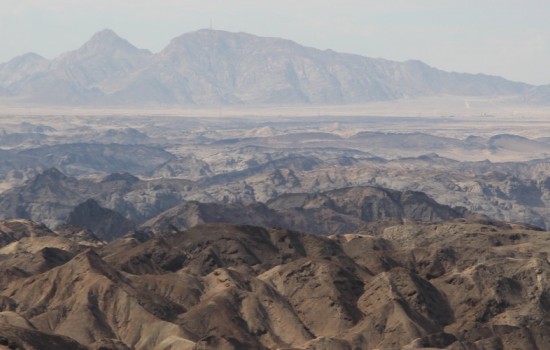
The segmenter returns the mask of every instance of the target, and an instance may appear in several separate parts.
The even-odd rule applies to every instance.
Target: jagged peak
[[[89,248],[77,255],[67,263],[67,268],[75,269],[81,271],[93,271],[99,274],[104,276],[113,281],[120,280],[122,279],[122,276],[99,256],[92,248]]]
[[[29,219],[18,218],[16,219],[8,219],[0,221],[0,232],[8,235],[17,240],[25,237],[55,236],[55,233],[52,231],[44,224],[35,222]]]
[[[116,50],[134,51],[136,52],[140,51],[150,53],[148,50],[142,50],[136,47],[129,42],[125,39],[121,37],[111,29],[105,29],[96,33],[83,45],[75,52],[108,52],[110,53]]]
[[[129,42],[120,36],[110,29],[104,29],[92,35],[92,36],[84,45],[84,46],[92,44],[119,44],[124,43],[129,44]]]

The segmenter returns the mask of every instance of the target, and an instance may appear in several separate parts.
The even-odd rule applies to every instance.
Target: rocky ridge
[[[321,234],[352,232],[366,227],[381,220],[397,223],[409,220],[423,222],[438,221],[461,217],[467,214],[466,210],[442,205],[420,192],[407,191],[402,192],[371,186],[357,186],[313,194],[299,193],[281,195],[265,203],[257,202],[201,202],[190,199],[205,185],[184,180],[167,181],[163,180],[143,181],[129,174],[111,174],[99,181],[83,180],[67,176],[52,167],[24,185],[5,192],[0,198],[0,218],[18,217],[41,221],[52,227],[67,224],[79,226],[90,230],[101,239],[110,240],[117,238],[141,224],[146,228],[156,231],[184,230],[200,223],[218,222],[222,223],[249,224],[271,227],[275,226]]]
[[[222,224],[199,225],[185,231],[162,233],[135,232],[107,244],[93,240],[76,242],[59,233],[25,220],[0,222],[2,233],[15,238],[0,249],[0,266],[3,278],[0,284],[0,344],[14,348],[32,348],[39,340],[43,349],[75,348],[104,349],[343,349],[411,349],[418,348],[463,349],[544,349],[548,341],[548,302],[550,265],[546,252],[550,239],[548,233],[525,226],[487,221],[458,219],[437,223],[412,223],[389,226],[373,236],[364,232],[321,237],[289,230]],[[23,232],[34,226],[34,239]],[[32,260],[50,262],[40,268]],[[16,270],[13,261],[20,261]]]

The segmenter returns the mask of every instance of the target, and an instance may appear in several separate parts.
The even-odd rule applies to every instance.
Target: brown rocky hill
[[[188,230],[156,233],[137,231],[109,243],[102,242],[92,235],[74,227],[64,227],[55,232],[28,220],[2,221],[0,225],[3,237],[9,237],[0,249],[0,346],[12,349],[195,349],[403,349],[432,348],[465,349],[547,349],[550,339],[550,267],[547,254],[550,244],[549,233],[526,226],[479,220],[454,219],[435,223],[407,223],[385,227],[376,236],[361,232],[323,237],[280,228],[268,229],[255,226],[220,224],[202,224]]]

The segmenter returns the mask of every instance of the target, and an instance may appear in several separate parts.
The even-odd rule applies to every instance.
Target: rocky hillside
[[[338,233],[354,231],[363,227],[371,221],[390,217],[423,221],[456,218],[443,204],[484,215],[496,220],[522,222],[545,228],[550,226],[550,182],[547,175],[549,167],[548,160],[519,163],[459,162],[435,156],[427,156],[389,160],[359,156],[321,161],[312,156],[284,157],[242,170],[206,177],[201,182],[175,178],[141,179],[131,175],[117,173],[93,179],[67,176],[55,169],[47,170],[24,183],[0,194],[0,218],[22,217],[40,221],[52,227],[65,223],[75,207],[90,199],[94,199],[100,207],[112,210],[128,220],[141,224],[156,217],[148,226],[172,227],[181,230],[203,222],[223,222],[278,226],[318,233]],[[127,232],[124,228],[109,236],[118,236]],[[352,198],[358,196],[347,204],[340,198]],[[337,161],[347,165],[339,167]],[[395,193],[387,188],[399,189]]]
[[[499,77],[445,72],[431,67],[419,61],[396,62],[304,47],[285,39],[258,37],[250,34],[205,30],[184,34],[172,40],[166,48],[155,54],[135,47],[108,29],[96,34],[81,47],[49,61],[35,54],[28,54],[18,57],[0,66],[0,96],[18,103],[30,103],[54,105],[116,105],[125,106],[150,105],[299,104],[344,104],[438,95],[485,96],[534,94],[534,87],[521,83],[511,82]]]
[[[117,212],[100,206],[94,199],[89,199],[78,205],[70,212],[66,221],[66,224],[84,228],[89,230],[95,234],[98,237],[104,240],[109,241],[136,228],[137,224],[129,220]]]
[[[68,177],[53,167],[21,186],[0,194],[0,218],[25,218],[43,222],[53,228],[65,223],[89,229],[102,239],[109,240],[120,237],[139,224],[156,231],[184,230],[201,223],[221,223],[250,224],[270,227],[275,226],[321,234],[350,232],[370,226],[372,222],[383,220],[396,223],[408,220],[423,222],[430,222],[462,217],[466,212],[462,209],[455,209],[438,203],[423,193],[410,191],[402,192],[371,186],[353,187],[313,194],[298,193],[281,195],[266,203],[258,202],[246,203],[237,201],[225,202],[202,202],[189,199],[204,189],[202,185],[185,180],[141,180],[129,174],[111,174],[98,181]]]
[[[0,161],[0,173],[4,175],[9,172],[24,171],[28,169],[46,169],[54,167],[70,175],[78,175],[102,173],[107,174],[117,172],[130,172],[137,175],[150,173],[175,157],[171,154],[159,148],[141,145],[127,145],[111,143],[107,139],[106,144],[94,143],[74,143],[44,146],[22,150],[13,150],[5,151]]]
[[[267,227],[278,227],[314,233],[320,235],[351,232],[359,230],[376,230],[386,225],[400,223],[405,221],[426,222],[435,222],[462,217],[467,213],[463,210],[439,204],[421,192],[401,192],[375,187],[352,187],[313,194],[298,193],[282,195],[265,203],[256,203],[247,205],[238,203],[231,204],[187,202],[166,211],[145,223],[142,227],[158,232],[166,232],[172,230],[183,230],[204,223],[225,223],[257,225]]]
[[[182,232],[160,233],[136,232],[107,244],[89,235],[50,231],[43,226],[24,220],[0,221],[0,234],[3,239],[0,252],[0,345],[13,349],[303,349],[318,350],[443,348],[448,349],[546,349],[550,327],[548,233],[523,226],[484,221],[468,221],[461,219],[433,224],[404,224],[387,227],[376,235],[360,233],[322,237],[287,230],[223,224],[200,225]]]
[[[193,186],[192,182],[185,180],[170,181],[165,180],[157,181],[141,181],[136,177],[129,174],[113,174],[102,177],[97,181],[66,176],[55,168],[51,168],[38,175],[21,186],[5,191],[0,197],[0,218],[27,218],[43,222],[52,228],[67,222],[70,214],[78,206],[90,199],[95,200],[100,207],[114,210],[126,220],[143,222],[182,202],[184,196]],[[83,206],[76,216],[88,222],[94,216],[90,211],[90,207]],[[99,209],[95,212],[100,214],[105,212]],[[114,213],[106,215],[112,217]],[[79,218],[78,223],[83,224]],[[125,230],[128,225],[124,224]],[[125,233],[121,231],[118,235]]]

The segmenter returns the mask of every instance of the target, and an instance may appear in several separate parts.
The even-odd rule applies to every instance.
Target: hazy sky
[[[509,79],[538,84],[550,84],[550,0],[300,0],[262,1],[258,0],[4,0],[0,0],[0,62],[4,62],[18,55],[32,51],[51,59],[63,52],[77,48],[96,32],[105,28],[112,29],[138,47],[159,51],[173,38],[183,33],[208,27],[212,19],[214,29],[246,32],[263,36],[283,37],[307,46],[397,60],[418,59],[438,68],[454,71],[500,75]]]

